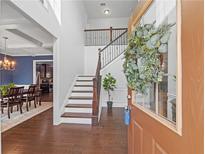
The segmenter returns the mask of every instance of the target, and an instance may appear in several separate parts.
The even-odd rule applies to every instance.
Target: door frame
[[[53,62],[53,60],[33,60],[33,84],[37,83],[36,82],[36,66],[38,62]]]

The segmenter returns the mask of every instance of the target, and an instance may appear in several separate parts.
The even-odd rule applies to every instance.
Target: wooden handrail
[[[112,42],[114,42],[124,35],[126,32],[127,34],[127,30],[125,31],[112,41],[103,48],[100,52],[103,52],[106,48],[112,44],[114,43]]]
[[[99,54],[97,67],[95,77],[93,79],[93,96],[92,111],[93,118],[92,119],[92,123],[93,125],[97,125],[98,124],[98,120],[99,106],[100,98],[101,82],[101,77],[100,73],[101,65],[101,57],[100,50],[102,49],[97,49],[99,50]]]

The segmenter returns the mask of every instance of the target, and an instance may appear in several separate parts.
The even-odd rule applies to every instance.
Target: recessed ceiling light
[[[104,12],[105,15],[110,15],[111,13],[110,9],[105,9]]]
[[[106,6],[106,3],[100,3],[100,6]]]

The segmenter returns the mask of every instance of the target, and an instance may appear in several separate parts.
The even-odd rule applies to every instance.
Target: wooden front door
[[[204,134],[203,119],[203,89],[203,46],[203,33],[204,35],[203,26],[203,5],[204,5],[202,0],[181,0],[181,53],[182,71],[181,69],[182,77],[182,91],[181,98],[182,102],[181,117],[181,134],[169,128],[162,123],[151,116],[134,104],[137,103],[132,101],[134,96],[132,91],[130,89],[128,94],[132,97],[129,100],[129,105],[131,109],[131,122],[129,126],[128,133],[128,150],[129,154],[203,154],[203,147],[204,143],[203,138]],[[130,24],[131,28],[133,25],[132,21],[134,21],[136,25],[136,21],[133,16]],[[137,13],[143,12],[139,10],[135,12]],[[138,15],[134,15],[138,18],[140,17],[139,13]],[[141,8],[147,8],[146,6]]]

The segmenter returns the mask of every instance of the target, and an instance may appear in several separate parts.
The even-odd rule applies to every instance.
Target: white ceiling
[[[117,18],[126,17],[130,17],[131,13],[136,6],[138,0],[85,0],[84,2],[85,8],[87,12],[88,19],[103,18]],[[104,10],[106,9],[110,9],[111,13],[112,14],[108,16],[104,14]],[[106,4],[105,6],[101,6],[100,3],[104,3]]]
[[[53,36],[34,23],[31,22],[27,19],[20,13],[8,4],[4,2],[0,10],[0,51],[1,53],[5,53],[4,48],[5,48],[3,36],[4,36],[8,37],[7,46],[7,54],[15,56],[22,55],[33,55],[31,56],[40,55],[51,55],[52,53]]]

